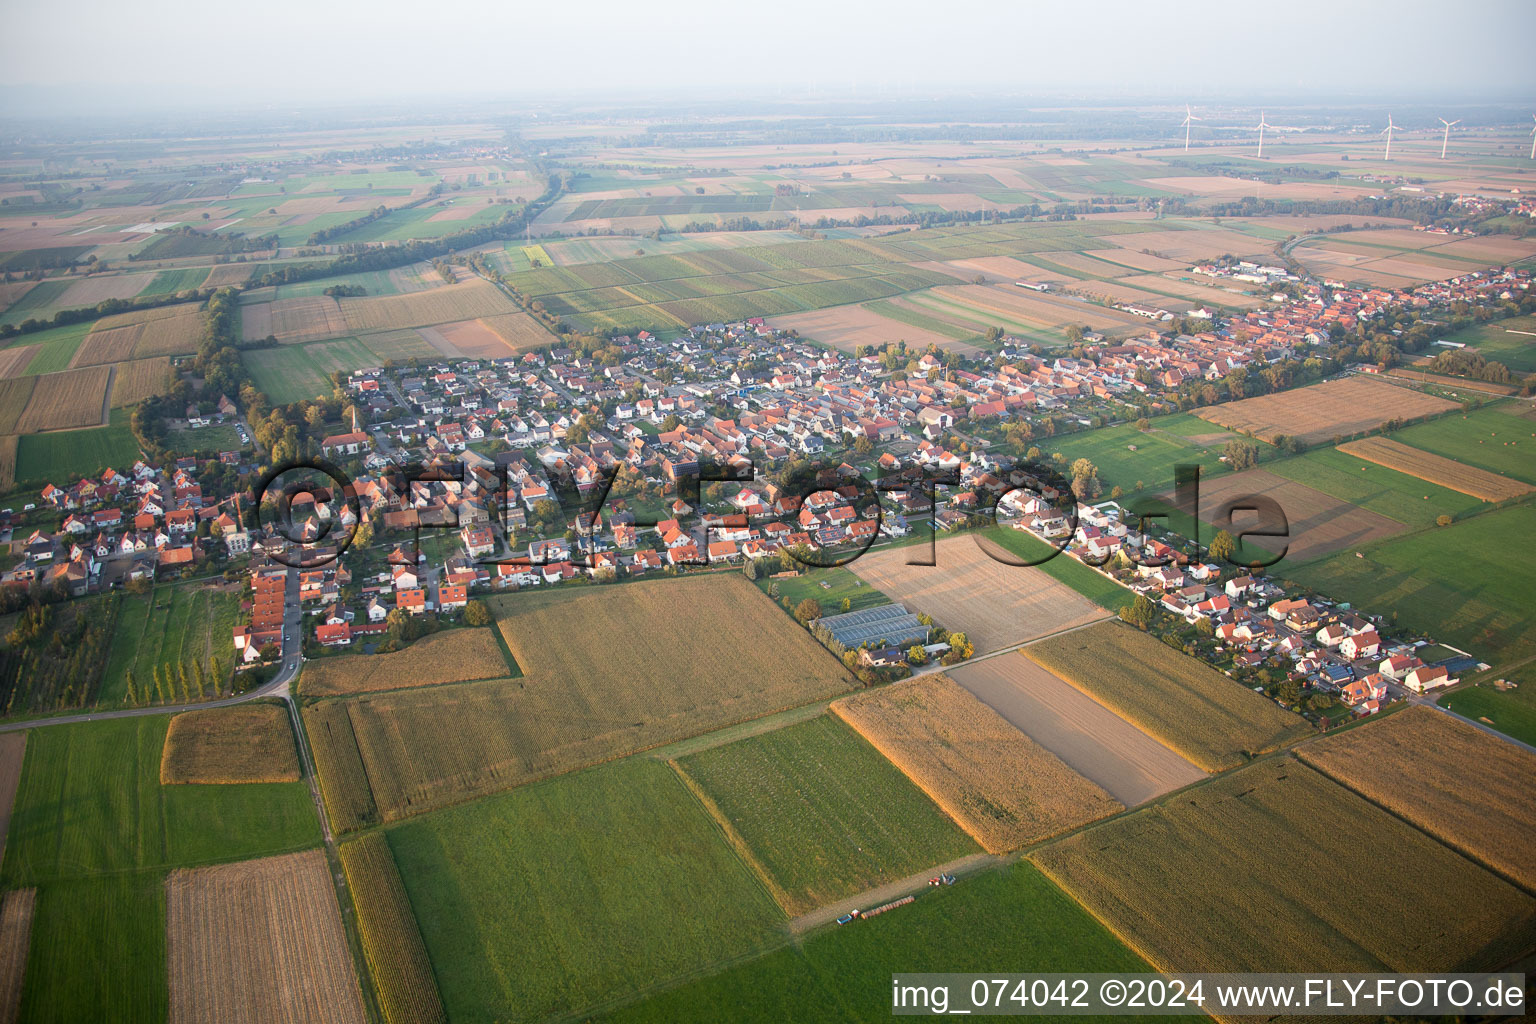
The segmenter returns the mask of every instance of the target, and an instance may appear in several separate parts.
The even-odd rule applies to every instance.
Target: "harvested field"
[[[423,637],[402,650],[383,654],[348,653],[306,662],[300,681],[301,692],[308,697],[333,696],[509,677],[511,673],[492,628],[465,628],[445,631]]]
[[[1406,445],[1385,437],[1369,437],[1337,446],[1340,451],[1432,483],[1490,502],[1504,501],[1536,490],[1530,485]]]
[[[1460,377],[1448,376],[1410,369],[1396,368],[1386,372],[1384,376],[1422,383],[1437,384],[1444,387],[1487,394],[1507,396],[1515,394],[1519,389],[1511,385],[1502,385]]]
[[[5,837],[8,832],[11,813],[14,803],[24,761],[27,733],[24,729],[0,734],[0,863],[3,863]]]
[[[1010,654],[950,669],[950,674],[955,681],[1073,769],[1126,806],[1137,806],[1161,794],[1207,777],[1201,769],[1076,688],[1020,654]]]
[[[159,776],[161,784],[224,784],[298,781],[300,774],[294,737],[287,713],[275,704],[253,703],[235,707],[202,709],[184,712],[171,718],[161,757]]]
[[[347,329],[336,333],[354,333],[436,325],[518,312],[517,306],[496,286],[479,278],[461,283],[404,295],[342,299],[341,308]]]
[[[1293,758],[1282,756],[1251,765],[1171,800],[1084,831],[1031,854],[1033,862],[1160,971],[1465,971],[1491,969],[1527,950],[1536,936],[1536,900]],[[1402,870],[1351,870],[1347,893],[1318,881],[1320,866],[1398,864]]]
[[[388,359],[403,361],[416,357],[431,358],[438,354],[438,350],[425,340],[419,332],[413,329],[404,329],[394,331],[382,332],[361,336],[358,340],[382,361]]]
[[[39,375],[25,412],[16,423],[16,433],[30,433],[105,424],[104,407],[111,368],[104,366],[96,366]]]
[[[1414,706],[1377,722],[1305,745],[1297,750],[1298,757],[1368,799],[1529,890],[1536,890],[1536,817],[1536,754],[1432,708]]]
[[[196,352],[203,330],[203,318],[199,313],[190,313],[146,322],[132,354],[134,358],[143,358],[160,355],[184,355]]]
[[[863,306],[841,306],[771,318],[769,324],[776,329],[795,330],[803,337],[829,344],[843,352],[852,353],[862,344],[878,347],[905,338],[909,347],[921,352],[931,344],[968,354],[974,354],[979,351],[975,346],[959,343],[944,335],[893,320]]]
[[[1042,327],[1056,328],[1074,324],[1088,323],[1097,329],[1114,333],[1119,328],[1138,329],[1145,327],[1147,321],[1128,313],[1099,307],[1085,307],[1083,303],[1027,291],[1011,284],[947,286],[933,289],[932,293],[952,300],[981,312],[1019,318]]]
[[[1211,422],[1273,443],[1277,437],[1286,436],[1311,444],[1337,437],[1348,437],[1376,430],[1389,420],[1411,420],[1457,408],[1457,403],[1362,376],[1350,376],[1293,390],[1197,409],[1195,414]]]
[[[16,434],[0,435],[0,491],[7,491],[14,486],[20,437]]]
[[[914,612],[927,613],[945,629],[963,632],[980,655],[1104,617],[1104,611],[1037,567],[1021,567],[1000,562],[986,554],[987,541],[961,535],[935,543],[935,565],[908,565],[908,559],[922,557],[921,547],[903,547],[868,553],[849,566],[856,574]]]
[[[340,846],[339,853],[357,912],[357,927],[385,1020],[389,1024],[432,1024],[446,1019],[428,955],[392,852],[384,835],[376,832]]]
[[[502,340],[500,336],[479,320],[467,320],[462,322],[432,327],[420,327],[416,332],[441,354],[454,357],[487,358],[506,358],[515,353]]]
[[[929,674],[838,700],[831,707],[909,777],[984,848],[993,854],[1015,849],[1123,809],[1122,805],[1097,785],[1077,773],[945,675]]]
[[[23,373],[41,347],[40,345],[25,345],[0,350],[0,378],[9,378],[19,376]]]
[[[1024,648],[1025,655],[1206,771],[1221,771],[1309,734],[1312,727],[1303,719],[1206,665],[1125,624],[1108,622],[1041,641]]]
[[[1135,285],[1151,290],[1170,294],[1197,301],[1203,305],[1247,310],[1256,308],[1264,304],[1262,298],[1219,287],[1215,283],[1205,284],[1187,280],[1180,273],[1172,272],[1165,274],[1139,275],[1121,279],[1125,283]]]
[[[182,303],[155,307],[107,316],[97,321],[92,329],[100,331],[138,324],[145,324],[188,315],[196,315],[199,307],[198,303]]]
[[[490,599],[502,633],[524,678],[408,690],[311,705],[305,712],[325,796],[338,822],[391,820],[845,692],[854,683],[840,664],[739,573],[593,588],[515,594]],[[551,636],[586,638],[551,644]]]
[[[352,333],[336,299],[329,296],[319,295],[241,305],[242,338],[247,341],[256,341],[272,336],[280,343],[295,343],[320,340],[342,336]]]
[[[175,870],[166,879],[166,932],[171,1024],[221,1024],[235,1019],[303,1024],[362,1024],[366,1017],[324,852],[310,851],[210,867]]]
[[[211,268],[203,284],[203,288],[220,288],[244,283],[250,276],[256,265],[251,263],[237,264],[233,263],[217,265]]]
[[[1155,231],[1108,236],[1106,240],[1113,244],[1140,252],[1150,252],[1166,259],[1187,264],[1228,254],[1242,258],[1251,257],[1270,258],[1270,244],[1259,238],[1233,230],[1212,228],[1207,229]],[[1203,178],[1196,180],[1209,181],[1214,179]]]
[[[1089,250],[1083,255],[1118,264],[1130,269],[1151,273],[1184,269],[1188,264],[1155,255],[1127,249]]]
[[[671,762],[749,867],[753,869],[788,915],[797,915],[979,850],[916,786],[845,723],[832,716],[823,716],[688,755]]]
[[[30,945],[33,915],[37,892],[35,887],[6,892],[0,904],[0,1024],[13,1024],[20,1019],[20,1003]]]
[[[70,363],[71,368],[120,362],[130,358],[145,327],[144,323],[104,330],[96,330],[87,335],[76,351]]]
[[[526,313],[518,312],[480,318],[480,322],[496,334],[503,343],[515,353],[522,353],[551,343],[556,339],[536,320]],[[486,354],[493,358],[499,358],[503,354],[491,348]]]
[[[162,356],[155,358],[136,359],[118,364],[113,381],[110,408],[125,408],[155,396],[169,393],[174,380],[169,357]]]
[[[23,415],[32,396],[38,378],[34,376],[25,376],[10,378],[0,378],[0,434],[11,434],[16,432],[18,422]]]
[[[1204,519],[1219,529],[1229,529],[1235,538],[1244,526],[1257,523],[1252,513],[1235,512],[1229,522],[1229,509],[1243,507],[1249,498],[1260,495],[1274,500],[1284,512],[1290,529],[1288,537],[1244,537],[1243,545],[1274,553],[1285,549],[1285,561],[1299,563],[1403,533],[1404,523],[1260,468],[1202,479],[1200,496]]]
[[[108,299],[129,299],[139,294],[152,279],[153,274],[139,273],[127,275],[115,274],[111,275],[103,274],[93,275],[74,281],[54,303],[57,309],[72,309],[94,306]]]

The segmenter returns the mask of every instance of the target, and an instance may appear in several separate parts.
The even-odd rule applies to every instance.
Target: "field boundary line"
[[[784,890],[773,880],[766,867],[752,852],[750,847],[699,783],[689,775],[676,759],[669,758],[665,761],[682,784],[722,832],[728,845],[760,883],[787,919],[791,916],[789,906],[793,901],[789,893]]]

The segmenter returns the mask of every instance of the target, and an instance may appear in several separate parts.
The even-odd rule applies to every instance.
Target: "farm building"
[[[853,649],[867,643],[900,647],[927,642],[931,630],[901,604],[888,605],[820,618],[818,625],[827,630],[838,644],[847,649]]]

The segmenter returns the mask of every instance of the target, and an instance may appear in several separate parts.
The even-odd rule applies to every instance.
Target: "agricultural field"
[[[27,734],[25,730],[0,733],[0,860],[3,860],[4,846],[4,835],[7,830],[23,766]],[[10,623],[0,625],[7,634],[13,627]]]
[[[1010,565],[1036,563],[1036,569],[1084,597],[1093,604],[1107,611],[1117,611],[1133,598],[1132,593],[1120,583],[1075,559],[1060,553],[1057,548],[1026,532],[1008,527],[990,527],[976,534],[977,541],[995,557]]]
[[[115,369],[110,396],[111,408],[127,408],[152,397],[169,393],[174,379],[169,357],[158,357],[132,360],[118,364]]]
[[[1446,416],[1429,423],[1412,425],[1391,435],[1396,441],[1458,462],[1530,484],[1536,484],[1536,420],[1519,414],[1529,409],[1529,404],[1499,403],[1455,415]]]
[[[927,556],[919,545],[872,551],[851,564],[852,572],[912,611],[926,613],[947,630],[963,632],[980,655],[1101,618],[1102,610],[1037,567],[1009,565],[990,557],[976,537],[958,536],[934,543],[935,565],[910,565],[909,560]]]
[[[1335,448],[1315,448],[1303,454],[1266,463],[1265,468],[1269,473],[1284,477],[1308,488],[1326,493],[1358,507],[1414,528],[1431,526],[1441,514],[1457,519],[1481,510],[1483,503],[1474,497],[1347,454]]]
[[[387,1024],[438,1024],[446,1019],[428,954],[390,847],[383,833],[374,832],[340,846],[339,853],[357,915],[358,929],[370,974]]]
[[[16,480],[25,483],[42,483],[57,479],[79,477],[98,473],[108,466],[130,466],[140,455],[140,449],[128,425],[128,414],[123,410],[111,410],[110,426],[24,435],[19,440],[16,461]]]
[[[1416,449],[1386,437],[1370,437],[1338,445],[1339,451],[1477,498],[1485,502],[1502,502],[1536,490],[1530,485]],[[1529,447],[1536,453],[1536,442]]]
[[[421,638],[402,650],[384,654],[346,653],[307,661],[300,680],[300,690],[307,697],[323,697],[493,679],[503,679],[515,674],[507,663],[494,630],[490,628],[466,628],[444,631]]]
[[[478,321],[495,334],[506,348],[510,349],[512,354],[517,354],[551,344],[555,339],[538,321],[526,313],[520,312],[484,317]],[[494,358],[504,358],[506,353],[487,345],[483,351],[468,351],[464,355]]]
[[[1116,622],[1108,622],[1031,644],[1023,650],[1028,658],[1077,688],[1206,771],[1223,771],[1309,734],[1309,723],[1197,660],[1129,626]]]
[[[1198,409],[1195,415],[1231,430],[1250,435],[1272,443],[1282,436],[1295,438],[1309,445],[1336,438],[1348,438],[1376,430],[1390,420],[1411,420],[1457,409],[1457,403],[1364,376],[1350,376],[1283,392]]]
[[[1275,453],[1272,446],[1217,429],[1205,422],[1187,414],[1150,420],[1153,429],[1141,431],[1130,425],[1104,427],[1079,433],[1033,441],[1046,453],[1063,453],[1066,468],[1078,458],[1087,458],[1093,463],[1106,490],[1118,484],[1129,495],[1140,483],[1147,491],[1172,490],[1177,464],[1194,464],[1200,467],[1203,478],[1228,471],[1225,463],[1221,461],[1223,445],[1235,439],[1258,447],[1258,457],[1265,461]],[[1204,430],[1198,431],[1191,427],[1192,422]]]
[[[414,329],[402,329],[364,335],[359,339],[377,358],[371,365],[382,365],[386,360],[407,361],[413,358],[434,358],[440,353]]]
[[[1528,948],[1536,936],[1536,900],[1288,755],[1258,762],[1166,801],[1084,831],[1031,853],[1032,861],[1160,971],[1449,971],[1490,969]],[[1403,864],[1411,871],[1350,870],[1348,900],[1317,880],[1318,865]]]
[[[860,346],[869,345],[879,348],[898,339],[905,340],[910,348],[919,353],[934,345],[966,355],[974,355],[981,351],[977,346],[956,340],[954,333],[931,330],[887,317],[872,303],[868,305],[847,305],[771,318],[769,325],[777,329],[797,331],[801,337],[824,343],[847,353],[854,353]]]
[[[1251,469],[1201,482],[1202,519],[1219,529],[1226,529],[1235,537],[1245,528],[1259,528],[1256,514],[1233,510],[1243,508],[1255,497],[1265,497],[1275,501],[1286,516],[1289,534],[1280,537],[1252,536],[1243,539],[1249,551],[1239,557],[1260,557],[1285,551],[1284,564],[1305,562],[1344,550],[1350,550],[1404,532],[1405,524],[1266,469]],[[1202,531],[1204,540],[1215,534]]]
[[[145,327],[143,323],[103,330],[93,330],[87,335],[75,352],[70,363],[70,368],[117,363],[132,358],[132,354]]]
[[[187,311],[185,307],[170,307],[183,311],[178,315],[145,321],[132,353],[133,358],[144,358],[163,355],[184,355],[196,352],[203,330],[203,318],[195,309]]]
[[[233,786],[161,785],[160,768],[169,717],[151,716],[36,729],[28,738],[25,763],[11,818],[2,876],[6,887],[97,874],[183,866],[209,861],[293,851],[319,844],[319,830],[307,787],[300,782]]]
[[[1536,845],[1530,841],[1536,830],[1536,796],[1529,782],[1536,776],[1536,754],[1429,707],[1412,707],[1379,721],[1298,747],[1298,758],[1366,798],[1528,890],[1536,890]]]
[[[1447,527],[1411,534],[1361,548],[1361,559],[1346,551],[1305,565],[1286,565],[1284,575],[1337,599],[1390,618],[1400,629],[1417,630],[1471,652],[1492,663],[1536,654],[1536,620],[1528,614],[1529,574],[1522,562],[1508,554],[1521,549],[1536,528],[1536,507],[1518,505],[1471,517]]]
[[[100,425],[105,419],[107,392],[113,370],[105,366],[97,366],[40,375],[25,411],[17,422],[15,431],[25,434]]]
[[[0,902],[0,1020],[11,1024],[19,1019],[19,1008],[29,950],[37,889],[19,889],[5,893]]]
[[[1164,793],[1207,777],[1200,768],[1085,694],[1019,653],[950,668],[948,674],[960,685],[1079,774],[1128,807],[1137,806]]]
[[[337,300],[329,296],[314,296],[244,304],[240,308],[242,338],[249,343],[272,337],[281,345],[329,339],[355,333],[349,326]]]
[[[253,703],[233,707],[187,711],[174,716],[167,731],[160,768],[160,781],[164,784],[229,784],[295,782],[300,778],[297,750],[289,716],[279,704]]]
[[[514,313],[519,310],[498,287],[484,280],[474,279],[469,281],[405,295],[340,299],[340,307],[347,329],[341,333],[354,334],[411,327],[420,327]]]
[[[1491,322],[1470,327],[1451,335],[1446,339],[1463,343],[1474,349],[1487,360],[1500,362],[1517,374],[1536,373],[1536,316],[1521,316]]]
[[[312,850],[262,859],[173,871],[166,880],[166,955],[170,997],[170,1020],[176,1024],[211,1024],[240,1019],[321,1024],[363,1024],[366,1017],[324,852]]]
[[[12,373],[22,373],[33,375],[52,373],[69,369],[76,351],[93,327],[88,321],[48,329],[24,335],[12,343],[12,349],[21,348],[31,353],[24,367],[12,369]]]
[[[927,796],[840,719],[826,715],[679,758],[673,764],[744,860],[757,873],[784,911],[792,916],[978,851],[976,847]]]
[[[305,712],[314,746],[324,794],[342,828],[369,821],[370,809],[388,821],[845,692],[854,682],[840,663],[739,574],[505,595],[490,599],[503,637],[524,678],[406,690],[311,705]],[[547,638],[557,635],[589,639],[554,645]]]
[[[363,368],[381,366],[383,361],[362,340],[349,337],[306,344],[244,350],[240,355],[256,386],[274,402],[280,404],[328,396],[335,390],[329,374],[339,371],[349,372]]]
[[[726,1006],[732,1020],[752,1024],[780,1024],[786,1020],[814,1024],[858,1024],[890,1015],[893,973],[952,971],[957,949],[976,962],[1026,964],[1039,971],[1146,971],[1146,964],[1026,861],[1006,867],[965,877],[959,885],[921,894],[913,904],[853,926],[815,931],[796,944],[655,995],[599,1019],[610,1024],[717,1024]]]
[[[17,458],[20,438],[16,435],[0,435],[0,493],[9,493],[16,483]]]
[[[394,826],[386,834],[422,932],[449,1019],[525,1021],[582,1013],[599,1004],[762,948],[777,936],[785,917],[668,764],[650,758],[635,758],[520,788]]]
[[[36,385],[36,378],[27,376],[0,379],[0,431],[9,434],[15,433],[17,424],[24,412]]]
[[[912,780],[985,849],[995,854],[1024,846],[1123,809],[1122,805],[946,676],[930,674],[835,701],[831,708]]]
[[[198,665],[202,668],[203,693],[208,696],[227,691],[235,661],[232,631],[239,608],[239,592],[206,585],[159,585],[146,595],[123,593],[109,660],[102,680],[101,704],[128,704],[128,677],[131,672],[139,704],[153,703],[157,699],[154,688],[155,669],[178,676],[173,687],[166,679],[165,701],[197,700]],[[188,675],[189,692],[184,699],[180,692],[179,671],[184,666]]]
[[[799,576],[761,580],[758,585],[773,597],[788,600],[791,610],[807,599],[816,600],[827,614],[839,614],[844,600],[849,601],[849,612],[890,603],[888,598],[877,589],[865,583],[846,567],[822,568],[801,567]]]

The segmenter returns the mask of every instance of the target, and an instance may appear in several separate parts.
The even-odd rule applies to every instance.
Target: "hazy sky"
[[[440,4],[394,0],[265,0],[257,4],[179,0],[83,0],[67,6],[0,0],[0,88],[30,87],[0,95],[0,110],[14,115],[43,94],[72,106],[257,104],[301,99],[339,104],[462,96],[509,100],[583,92],[615,100],[666,93],[704,99],[730,95],[940,93],[972,91],[1094,96],[1277,98],[1326,95],[1416,99],[1468,97],[1536,102],[1536,4],[1529,0],[1391,0],[1285,0],[1273,3],[1120,2],[1067,3],[793,0],[746,4],[727,0],[458,0]]]

